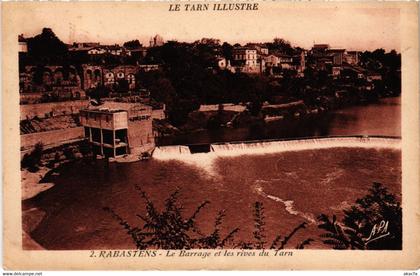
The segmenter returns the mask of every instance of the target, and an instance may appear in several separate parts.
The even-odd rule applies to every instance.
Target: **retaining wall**
[[[77,127],[75,128],[71,128],[67,129],[57,130],[42,132],[21,135],[21,149],[28,149],[32,147],[36,144],[40,142],[46,147],[58,145],[62,144],[62,143],[78,139],[82,139],[84,136],[84,127]]]
[[[227,111],[242,112],[246,109],[246,106],[244,105],[226,104],[222,104],[223,108],[223,110]],[[212,111],[218,111],[219,109],[219,104],[216,104],[212,105],[200,105],[199,111],[201,112]]]
[[[135,148],[142,147],[146,145],[150,145],[150,144],[154,145],[154,137],[152,127],[152,119],[151,119],[146,120],[128,121],[128,136],[130,148],[131,152],[135,150]]]
[[[20,105],[20,120],[31,119],[36,116],[39,118],[43,118],[51,116],[51,114],[54,116],[61,115],[78,114],[80,109],[84,108],[88,105],[89,101],[87,100],[78,100],[74,101],[70,101],[49,103],[30,104]]]

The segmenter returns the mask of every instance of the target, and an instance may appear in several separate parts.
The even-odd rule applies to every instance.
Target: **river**
[[[332,111],[316,116],[298,119],[273,121],[266,123],[265,127],[258,129],[257,134],[255,129],[249,128],[222,128],[214,130],[206,130],[180,135],[173,137],[165,137],[160,139],[159,145],[170,145],[212,143],[221,142],[240,141],[262,139],[280,139],[309,137],[363,135],[401,136],[401,114],[400,97],[394,98],[384,98],[375,103],[358,106],[354,106]]]
[[[225,210],[226,216],[222,223],[220,234],[224,235],[238,226],[240,230],[235,237],[236,241],[253,241],[253,204],[258,201],[264,204],[266,221],[267,239],[271,241],[279,234],[284,236],[300,223],[307,222],[309,227],[299,232],[291,242],[290,247],[307,238],[317,239],[308,248],[326,248],[319,240],[319,230],[315,222],[320,213],[341,215],[343,209],[353,204],[357,198],[364,196],[373,182],[380,182],[401,199],[401,153],[399,149],[380,147],[354,148],[334,147],[330,148],[258,154],[245,156],[230,156],[214,158],[210,167],[200,161],[196,165],[181,160],[161,160],[154,158],[146,162],[120,163],[107,163],[103,160],[91,161],[82,160],[64,165],[53,174],[49,175],[44,181],[55,183],[52,188],[22,202],[23,222],[30,236],[44,248],[58,250],[93,249],[120,249],[135,248],[131,238],[117,221],[102,208],[109,207],[134,226],[142,225],[136,214],[145,215],[145,203],[134,187],[140,185],[158,209],[163,207],[168,196],[176,190],[180,189],[179,203],[183,205],[183,215],[188,218],[203,201],[211,201],[201,212],[198,217],[198,226],[203,233],[210,233],[214,228],[216,216],[220,210]],[[288,138],[308,136],[347,135],[373,135],[400,136],[400,103],[398,98],[390,98],[371,105],[352,107],[320,115],[316,121],[307,120],[283,121],[268,124],[267,129],[270,138]],[[248,129],[224,129],[216,132],[201,132],[196,135],[179,137],[173,140],[189,143],[219,142],[229,140],[245,140]],[[204,156],[205,152],[191,156]]]

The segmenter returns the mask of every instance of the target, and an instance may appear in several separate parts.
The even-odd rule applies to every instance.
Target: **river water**
[[[159,144],[164,145],[194,144],[264,139],[277,139],[290,138],[311,137],[357,135],[370,135],[401,136],[401,116],[400,97],[394,98],[385,98],[376,103],[350,107],[325,113],[320,115],[311,117],[291,120],[283,120],[268,122],[264,128],[260,129],[258,133],[250,128],[224,128],[213,130],[208,130],[200,131],[188,134],[179,135],[175,137],[167,137],[161,138]]]
[[[290,247],[307,238],[316,239],[308,248],[326,248],[319,240],[319,230],[315,221],[320,213],[341,215],[343,209],[348,207],[365,194],[373,182],[380,182],[399,198],[401,193],[401,151],[394,148],[336,148],[313,149],[242,156],[226,156],[213,159],[210,171],[204,164],[195,165],[178,159],[168,160],[152,159],[146,162],[122,163],[107,163],[102,160],[88,162],[81,161],[65,165],[44,180],[55,184],[52,188],[23,203],[23,224],[31,224],[29,235],[46,249],[121,249],[134,248],[133,242],[116,220],[102,208],[109,207],[134,226],[142,225],[136,214],[145,215],[145,201],[138,194],[134,185],[140,185],[158,209],[162,208],[167,197],[178,188],[180,189],[179,203],[183,206],[184,217],[190,216],[199,204],[207,200],[211,203],[199,213],[198,225],[202,233],[212,233],[217,212],[224,209],[226,216],[222,223],[221,234],[225,235],[238,226],[240,230],[235,237],[235,241],[253,241],[253,204],[258,201],[264,204],[268,242],[272,241],[276,235],[286,235],[301,222],[307,222],[309,227],[299,232],[291,242]],[[398,98],[383,100],[379,103],[360,107],[352,107],[320,116],[317,122],[303,121],[289,122],[295,128],[285,130],[285,122],[271,123],[268,128],[275,129],[272,138],[337,135],[377,135],[400,136],[400,107]],[[198,138],[181,138],[190,143],[219,142],[232,137],[243,141],[247,130],[227,129],[216,134],[208,132],[199,134]]]

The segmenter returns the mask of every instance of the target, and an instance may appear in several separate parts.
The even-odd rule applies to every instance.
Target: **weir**
[[[289,140],[272,140],[246,141],[223,143],[187,145],[166,146],[156,147],[153,153],[153,157],[157,159],[190,159],[199,155],[202,157],[204,153],[207,157],[220,156],[234,156],[250,154],[264,154],[280,152],[317,149],[342,147],[383,148],[388,148],[401,149],[401,141],[400,137],[381,136],[340,136],[338,137],[310,138],[305,138]]]
[[[174,146],[170,146],[156,147],[155,148],[153,152],[153,156],[176,156],[180,155],[191,154],[191,152],[188,146],[178,145]]]

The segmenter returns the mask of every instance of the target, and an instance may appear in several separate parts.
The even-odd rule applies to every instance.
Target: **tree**
[[[39,165],[40,165],[43,153],[43,144],[41,143],[37,143],[34,148],[29,154],[25,154],[21,162],[21,167],[23,168],[27,168],[31,172],[35,172],[39,170]]]
[[[43,28],[42,33],[33,37],[28,39],[28,54],[32,57],[39,62],[55,62],[62,61],[64,56],[66,55],[68,51],[67,47],[55,34],[50,28]]]
[[[200,104],[199,103],[196,99],[192,98],[193,99],[184,99],[180,99],[175,101],[172,107],[168,106],[168,117],[171,123],[175,126],[180,126],[186,123],[186,122],[188,118],[188,114],[193,111],[199,109]]]
[[[261,103],[260,99],[257,98],[251,102],[247,105],[247,109],[253,117],[254,116],[259,116],[262,108],[262,101]]]
[[[284,39],[280,38],[274,38],[273,42],[271,43],[267,43],[269,50],[275,50],[291,55],[292,53],[293,55],[295,51],[291,45],[290,42]]]
[[[212,47],[216,47],[220,46],[220,41],[219,39],[211,38],[202,38],[199,43],[201,44],[205,44],[210,46]]]
[[[240,242],[239,247],[245,249],[263,249],[268,248],[274,250],[283,250],[286,246],[292,237],[300,230],[306,228],[307,223],[304,222],[295,227],[292,231],[283,237],[281,235],[277,235],[271,243],[269,247],[267,245],[265,229],[265,221],[264,208],[263,203],[259,202],[255,202],[254,207],[254,229],[253,233],[254,241],[252,242]],[[303,249],[305,246],[310,244],[313,240],[312,237],[304,240],[295,246],[296,249]]]
[[[225,41],[222,45],[222,53],[224,57],[228,60],[232,60],[232,56],[233,46],[226,42]]]
[[[124,47],[128,49],[137,49],[142,47],[142,45],[137,38],[136,40],[134,40],[128,41],[123,44]]]
[[[150,248],[165,249],[172,249],[213,248],[223,248],[227,243],[231,241],[239,229],[236,228],[231,231],[223,238],[220,233],[220,228],[224,215],[224,211],[220,211],[215,221],[213,232],[207,235],[201,233],[197,226],[197,218],[202,209],[210,203],[207,201],[202,202],[189,217],[184,217],[181,211],[182,209],[178,201],[179,190],[174,191],[165,202],[164,210],[159,211],[150,200],[145,192],[139,186],[135,186],[140,195],[146,202],[146,215],[142,215],[138,214],[137,216],[143,223],[143,225],[134,227],[109,208],[104,208],[104,210],[110,213],[124,228],[130,236],[138,249],[146,249]]]
[[[254,206],[254,218],[255,226],[253,242],[235,242],[234,237],[239,232],[239,228],[227,231],[227,235],[223,237],[221,233],[221,227],[225,214],[225,210],[219,211],[214,223],[213,231],[208,234],[204,234],[198,227],[197,221],[199,214],[210,202],[205,201],[198,205],[192,215],[187,217],[183,213],[183,208],[178,199],[179,189],[176,189],[165,201],[163,210],[159,210],[139,185],[135,187],[146,203],[146,211],[145,215],[136,214],[138,218],[142,223],[138,226],[133,226],[109,207],[105,207],[104,211],[110,213],[115,220],[123,227],[131,238],[138,249],[147,249],[151,248],[164,249],[212,249],[229,247],[234,248],[238,247],[244,249],[261,249],[266,248],[265,235],[265,223],[264,208],[262,202],[256,202]],[[283,238],[278,234],[271,244],[270,249],[280,250],[285,248],[290,239],[301,229],[307,228],[305,222],[295,227],[290,233]],[[295,249],[302,249],[312,241],[312,239],[306,239],[297,245]]]
[[[371,249],[376,250],[380,249],[395,250],[400,250],[402,247],[402,210],[400,204],[396,199],[394,195],[388,192],[388,190],[379,183],[373,183],[367,195],[361,198],[356,200],[356,204],[344,211],[344,217],[342,221],[338,221],[334,214],[331,220],[326,214],[321,214],[318,219],[321,223],[318,227],[326,232],[321,235],[324,243],[329,245],[336,249]]]
[[[108,87],[104,86],[97,86],[97,87],[89,89],[87,92],[88,96],[100,102],[101,98],[104,98],[109,96],[110,90]]]
[[[33,82],[38,85],[42,85],[43,83],[43,78],[45,70],[46,69],[45,66],[39,65],[37,66],[36,67],[33,76]]]
[[[83,157],[91,157],[93,154],[93,149],[91,143],[87,142],[89,141],[85,139],[86,140],[81,141],[79,145],[79,150]]]
[[[129,90],[129,84],[127,80],[125,79],[118,79],[115,85],[115,89],[114,90],[119,93],[127,93]]]
[[[66,147],[63,149],[63,153],[66,158],[66,160],[69,160],[70,161],[75,159],[75,155],[73,147],[69,146],[71,147]]]
[[[253,233],[256,241],[256,247],[259,249],[263,249],[266,242],[265,227],[265,223],[264,208],[262,203],[260,202],[256,202],[254,206],[254,222],[255,229]]]
[[[176,92],[170,80],[166,78],[160,78],[152,85],[150,87],[151,96],[156,100],[164,103],[168,105],[168,106],[172,106],[172,104],[176,95]]]

